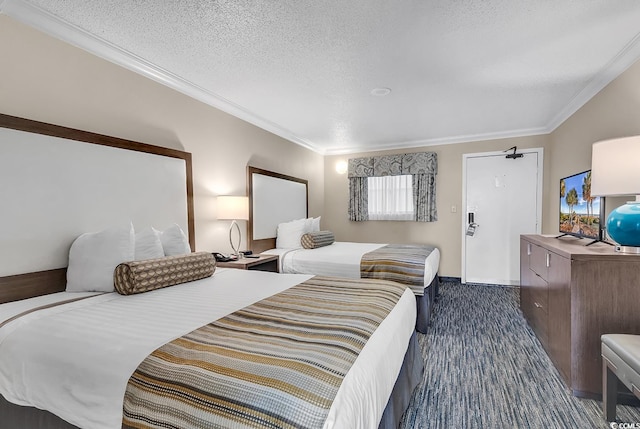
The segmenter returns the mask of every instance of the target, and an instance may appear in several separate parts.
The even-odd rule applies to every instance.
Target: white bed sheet
[[[126,296],[110,293],[34,312],[6,324],[0,329],[0,393],[10,402],[47,410],[81,428],[114,429],[121,427],[123,399],[127,381],[142,360],[156,348],[201,326],[308,279],[310,275],[290,275],[230,269],[218,269],[213,277],[185,284],[132,296]],[[342,383],[325,424],[325,428],[372,428],[377,426],[399,372],[416,317],[415,301],[408,288],[396,307],[373,334]],[[34,307],[79,295],[64,292],[44,297],[0,305],[0,323],[25,310],[32,302]]]
[[[331,245],[313,249],[298,248],[294,249],[271,249],[262,253],[279,255],[280,263],[280,271],[284,273],[310,274],[351,278],[360,278],[360,264],[362,256],[366,253],[381,248],[387,244],[344,242],[335,242]],[[424,283],[425,287],[429,285],[438,271],[440,256],[439,249],[435,248],[425,260],[425,274]]]

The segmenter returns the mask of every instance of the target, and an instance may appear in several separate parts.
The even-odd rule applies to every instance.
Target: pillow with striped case
[[[334,235],[331,231],[319,231],[315,232],[311,232],[304,234],[301,238],[301,244],[303,248],[308,249],[313,249],[333,244],[335,240]]]
[[[215,271],[216,263],[212,254],[208,252],[198,252],[188,254],[171,256],[159,258],[121,263],[116,268],[114,274],[114,287],[119,294],[126,295],[141,293],[166,287],[210,277]]]

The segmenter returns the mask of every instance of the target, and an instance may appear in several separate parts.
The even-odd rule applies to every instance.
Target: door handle
[[[474,217],[474,212],[469,212],[468,215],[468,225],[466,231],[466,235],[469,236],[474,236],[474,235],[478,226],[474,221],[475,215]]]

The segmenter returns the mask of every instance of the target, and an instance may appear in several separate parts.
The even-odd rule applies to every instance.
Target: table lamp
[[[640,136],[635,136],[602,141],[592,145],[591,196],[619,196],[636,195],[636,201],[631,201],[613,210],[607,218],[606,227],[608,235],[619,245],[618,250],[622,252],[640,254],[640,200],[638,196],[640,192]]]
[[[217,198],[218,212],[217,219],[222,220],[232,220],[229,232],[229,237],[230,243],[236,257],[240,259],[242,256],[239,251],[241,240],[241,232],[237,222],[237,220],[249,220],[249,204],[248,197],[244,196],[218,196]],[[238,242],[236,246],[234,243],[232,235],[234,227],[237,230]]]

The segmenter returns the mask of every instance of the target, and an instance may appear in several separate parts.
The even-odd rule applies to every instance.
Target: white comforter
[[[101,295],[35,312],[12,321],[0,328],[0,392],[9,402],[45,409],[81,428],[114,429],[121,427],[123,399],[127,381],[142,360],[159,346],[210,322],[308,279],[309,275],[287,275],[243,270],[219,269],[211,278],[132,296],[122,296],[115,293]],[[325,428],[376,428],[400,369],[405,351],[415,323],[416,314],[415,301],[408,288],[396,307],[373,334],[342,383],[325,424]],[[60,293],[32,299],[0,305],[0,323],[28,309],[52,302],[66,300],[79,294]]]
[[[280,261],[280,271],[286,273],[310,274],[351,278],[360,278],[360,265],[361,259],[364,254],[380,248],[387,244],[345,242],[335,242],[331,245],[313,249],[296,248],[292,249],[271,249],[262,253],[279,255]],[[429,285],[438,271],[440,255],[438,247],[425,259],[425,270],[424,283],[425,287]]]

